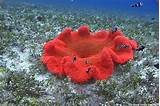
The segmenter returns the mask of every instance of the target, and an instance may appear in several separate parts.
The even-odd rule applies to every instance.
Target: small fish
[[[159,68],[159,63],[157,63],[155,64],[154,65],[158,70]]]
[[[111,31],[112,33],[117,32],[118,28],[117,26],[112,26]]]
[[[143,3],[141,2],[139,2],[137,3],[129,5],[132,7],[137,7],[135,8],[139,7],[142,7],[143,5]]]
[[[151,20],[155,20],[154,16],[152,19],[151,17]]]
[[[88,73],[91,71],[91,67],[90,67],[86,70],[86,73],[90,74]]]
[[[73,58],[73,62],[75,62],[77,59],[75,55]]]
[[[138,51],[144,51],[142,50],[146,47],[142,45],[137,49],[135,50]]]
[[[42,16],[37,16],[36,18],[38,21],[42,21],[43,19],[43,17]]]
[[[128,49],[129,47],[130,46],[123,44],[121,44],[117,46],[116,49],[119,50],[123,48]]]
[[[90,64],[91,66],[92,62],[91,61],[87,59],[86,61],[85,59],[85,64]]]

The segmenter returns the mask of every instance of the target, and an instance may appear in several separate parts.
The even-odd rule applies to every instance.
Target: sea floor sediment
[[[72,12],[59,10],[60,9],[41,7],[37,7],[33,5],[20,5],[18,6],[8,6],[0,7],[0,105],[31,105],[35,106],[44,105],[68,106],[75,105],[92,105],[96,106],[101,105],[106,105],[123,104],[127,105],[136,104],[158,104],[159,100],[159,67],[158,69],[159,61],[159,38],[158,19],[145,19],[134,16],[123,16],[104,14],[99,14],[94,11],[90,13],[80,9]],[[66,27],[70,27],[75,30],[82,25],[89,25],[92,31],[97,31],[101,29],[108,29],[114,25],[121,29],[127,37],[137,40],[139,46],[143,45],[145,48],[139,51],[135,51],[135,59],[123,65],[118,65],[113,75],[109,80],[103,81],[95,81],[84,85],[80,85],[73,83],[67,78],[60,78],[48,72],[45,66],[40,61],[43,49],[43,44],[53,38]]]

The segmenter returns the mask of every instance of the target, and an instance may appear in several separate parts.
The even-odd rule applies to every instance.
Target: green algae
[[[6,29],[0,28],[1,32],[0,30],[1,37],[0,44],[0,54],[2,54],[6,52],[8,48],[6,47],[9,47],[15,40],[15,33],[13,32],[6,31]]]
[[[99,95],[103,95],[106,100],[106,101],[110,101],[114,99],[113,98],[117,95],[116,94],[112,92],[116,89],[117,85],[115,81],[110,79],[111,80],[105,81],[97,81],[96,85],[97,83],[97,87],[98,85],[100,89],[98,93]]]
[[[8,71],[9,70],[4,67],[0,67],[0,73],[3,73]]]
[[[26,75],[26,73],[25,72],[21,72],[17,73],[18,72],[13,72],[9,74],[5,79],[6,82],[4,83],[6,83],[5,88],[7,91],[11,92],[12,96],[16,99],[13,101],[8,101],[8,103],[13,102],[14,104],[18,104],[21,103],[23,98],[25,97],[29,97],[36,98],[40,97],[43,93],[44,92],[42,88],[38,86],[41,85],[35,80],[33,75]]]
[[[90,103],[90,99],[89,98],[93,99],[94,95],[101,98],[96,100],[103,105],[108,102],[112,102],[113,105],[118,104],[122,104],[126,103],[126,105],[131,104],[138,103],[152,103],[150,104],[158,103],[158,79],[155,75],[156,70],[151,63],[154,59],[158,57],[157,43],[153,43],[158,41],[158,22],[151,23],[146,21],[128,17],[121,19],[117,16],[111,16],[109,15],[108,19],[103,18],[104,16],[97,14],[90,15],[86,12],[81,11],[69,14],[65,13],[54,12],[54,11],[49,12],[43,9],[39,10],[37,8],[29,9],[31,7],[24,7],[26,8],[20,6],[19,8],[11,8],[7,14],[0,15],[0,33],[2,37],[0,44],[0,54],[3,54],[9,56],[7,61],[16,59],[16,53],[10,50],[13,43],[18,43],[21,47],[13,45],[18,48],[23,48],[28,47],[30,50],[29,62],[33,64],[29,68],[30,73],[24,72],[20,72],[24,69],[19,70],[15,70],[18,72],[6,71],[10,66],[4,67],[0,67],[0,73],[7,73],[6,77],[1,78],[0,85],[0,94],[3,94],[0,104],[6,103],[6,100],[9,105],[32,105],[30,106],[51,105],[60,106],[64,104],[67,105],[86,105]],[[86,85],[82,85],[87,92],[81,93],[77,93],[76,88],[81,87],[75,84],[74,84],[67,78],[59,78],[54,75],[50,74],[40,60],[41,54],[43,49],[41,44],[52,39],[67,26],[71,27],[75,30],[82,25],[89,25],[92,31],[97,31],[101,29],[108,29],[115,24],[129,37],[137,40],[138,44],[142,45],[146,45],[146,49],[142,51],[142,55],[137,51],[135,55],[134,61],[128,62],[124,65],[118,66],[111,78],[105,81],[96,81],[96,83]],[[35,78],[35,75],[45,75],[49,74],[45,80],[39,81]],[[44,20],[40,21],[36,20],[36,16],[44,16]],[[4,96],[6,91],[11,94],[7,97]],[[145,62],[140,63],[138,62],[145,58],[146,58]],[[12,16],[11,20],[6,20],[8,16]],[[92,92],[91,88],[95,88],[96,90]],[[14,64],[16,68],[19,64]],[[8,21],[10,25],[6,24]],[[111,19],[114,22],[110,22]],[[147,72],[145,76],[144,72]],[[10,98],[7,100],[4,98]],[[88,91],[88,87],[90,88]]]

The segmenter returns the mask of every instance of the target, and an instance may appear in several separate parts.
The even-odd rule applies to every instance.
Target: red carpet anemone
[[[66,76],[70,78],[73,82],[78,83],[85,83],[89,81],[90,79],[101,80],[105,80],[109,78],[113,73],[115,69],[116,64],[123,64],[130,60],[132,60],[134,56],[134,51],[137,47],[137,44],[135,40],[131,40],[124,35],[119,29],[115,31],[108,30],[101,30],[95,33],[91,32],[88,26],[82,26],[77,30],[79,31],[74,31],[70,28],[67,28],[62,32],[55,38],[45,43],[43,49],[42,61],[46,66],[49,72],[50,72],[59,76]]]

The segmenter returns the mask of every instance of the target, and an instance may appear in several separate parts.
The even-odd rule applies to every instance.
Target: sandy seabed
[[[147,18],[145,19],[134,16],[123,16],[104,14],[99,14],[94,11],[90,12],[85,10],[68,11],[66,8],[65,10],[54,7],[54,8],[39,7],[26,4],[28,5],[8,6],[7,5],[0,9],[0,98],[0,105],[31,105],[35,106],[44,105],[68,106],[75,105],[95,105],[93,106],[101,105],[113,105],[117,104],[121,105],[142,104],[158,104],[159,100],[159,86],[158,82],[159,76],[158,77],[159,71],[158,67],[159,63],[158,40],[158,19],[154,18]],[[75,30],[82,25],[89,25],[92,31],[97,31],[101,29],[108,29],[114,25],[118,26],[124,33],[127,37],[136,39],[140,46],[146,46],[143,50],[135,52],[135,59],[123,65],[118,65],[113,75],[109,80],[103,81],[95,81],[82,85],[74,84],[67,78],[60,78],[54,75],[50,74],[40,60],[44,43],[52,39],[66,27],[70,27]]]

